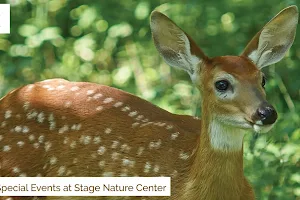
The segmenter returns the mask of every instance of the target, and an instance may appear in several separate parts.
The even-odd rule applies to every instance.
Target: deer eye
[[[221,92],[225,92],[229,87],[230,83],[226,80],[221,80],[216,82],[215,81],[215,86],[217,90]]]
[[[262,87],[265,87],[266,81],[265,77],[263,75],[262,80]]]

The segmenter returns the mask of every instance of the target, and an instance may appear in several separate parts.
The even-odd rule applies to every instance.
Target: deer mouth
[[[255,122],[254,122],[251,120],[245,119],[247,122],[252,128],[256,133],[265,133],[271,130],[275,123],[271,124],[264,125],[260,120],[259,120]]]
[[[246,117],[242,118],[226,118],[222,117],[224,118],[219,118],[224,124],[238,128],[244,129],[247,130],[252,131],[252,130],[257,133],[265,133],[271,130],[275,123],[271,124],[263,124],[261,120],[258,120],[254,121]]]
[[[272,129],[274,125],[275,124],[265,125],[261,125],[255,124],[254,123],[253,128],[256,133],[266,133]]]

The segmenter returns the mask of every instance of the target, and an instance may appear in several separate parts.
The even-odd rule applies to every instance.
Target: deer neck
[[[235,128],[226,126],[214,118],[210,113],[203,109],[202,114],[203,114],[202,125],[201,135],[199,139],[198,146],[194,155],[194,160],[190,170],[190,174],[189,181],[187,185],[187,195],[188,199],[239,199],[238,194],[241,194],[241,190],[243,189],[243,182],[245,181],[243,173],[243,139],[245,131]]]

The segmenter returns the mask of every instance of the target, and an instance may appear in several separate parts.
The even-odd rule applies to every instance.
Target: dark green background
[[[226,55],[237,55],[241,52],[248,42],[263,25],[282,9],[290,5],[300,3],[296,0],[219,0],[167,1],[151,0],[145,1],[121,0],[100,0],[96,1],[78,0],[27,0],[10,0],[6,2],[2,0],[0,3],[11,3],[11,34],[5,35],[0,35],[0,95],[2,96],[13,88],[40,80],[57,77],[64,78],[74,81],[89,81],[109,85],[126,90],[152,102],[163,108],[175,113],[194,115],[201,115],[200,110],[198,91],[193,87],[189,78],[183,71],[173,70],[162,61],[154,47],[149,27],[149,13],[156,8],[165,13],[196,40],[199,45],[209,56]],[[278,122],[275,127],[270,133],[263,135],[248,135],[245,140],[245,173],[254,187],[258,199],[283,200],[300,199],[300,107],[300,32],[298,31],[294,44],[283,60],[277,64],[263,69],[267,76],[266,90],[269,100],[276,108],[279,114]]]

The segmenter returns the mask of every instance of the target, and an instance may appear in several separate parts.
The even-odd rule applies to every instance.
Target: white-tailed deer
[[[266,100],[264,89],[265,80],[261,68],[277,62],[282,59],[294,41],[298,16],[297,6],[290,6],[279,13],[257,33],[240,56],[224,56],[211,58],[207,57],[189,36],[164,15],[156,11],[151,14],[151,28],[156,48],[168,64],[181,68],[188,72],[192,80],[202,94],[202,121],[193,117],[172,114],[128,93],[109,87],[91,83],[71,82],[60,79],[47,80],[22,87],[11,92],[0,100],[0,173],[1,177],[14,176],[144,176],[172,176],[172,196],[163,199],[200,200],[255,200],[254,193],[243,173],[243,138],[246,133],[254,131],[259,133],[269,131],[277,119],[277,112]],[[76,197],[76,199],[88,199],[84,197]]]

